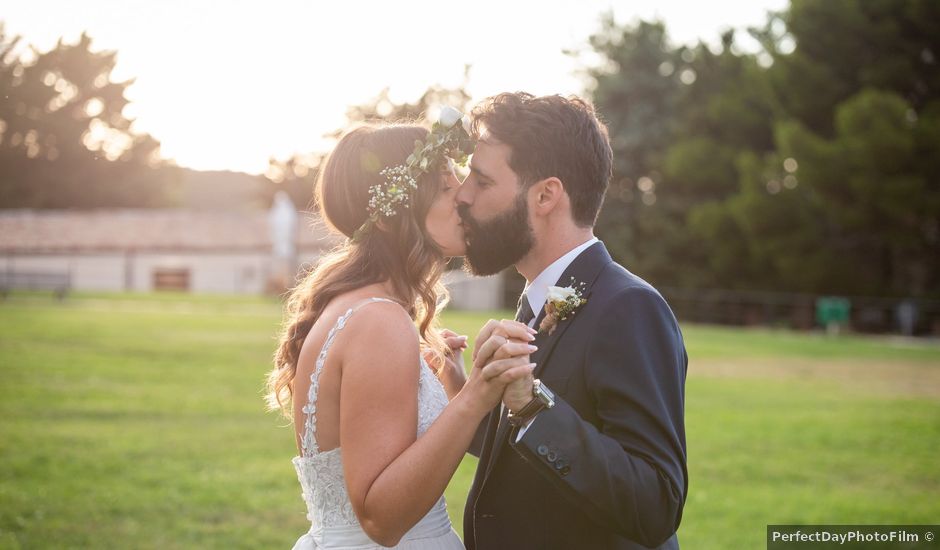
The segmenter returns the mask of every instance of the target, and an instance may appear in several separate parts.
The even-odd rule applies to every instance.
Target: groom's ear
[[[534,208],[537,213],[544,215],[552,212],[563,198],[565,194],[565,190],[561,180],[556,177],[550,177],[536,182],[532,187],[532,191],[535,199]]]

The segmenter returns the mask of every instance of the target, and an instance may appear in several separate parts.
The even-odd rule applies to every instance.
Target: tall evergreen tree
[[[789,9],[769,15],[765,27],[750,30],[764,49],[752,55],[737,52],[733,33],[726,33],[715,52],[701,43],[694,48],[670,47],[662,24],[642,22],[620,27],[608,17],[590,43],[604,61],[592,70],[594,100],[610,125],[617,172],[599,229],[617,255],[635,270],[665,285],[893,295],[938,295],[940,286],[940,117],[938,56],[940,52],[940,4],[927,0],[834,0],[830,2],[794,0]]]

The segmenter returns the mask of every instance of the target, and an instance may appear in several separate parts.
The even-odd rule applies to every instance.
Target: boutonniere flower
[[[577,309],[587,302],[583,297],[585,283],[577,283],[573,277],[570,286],[565,287],[549,286],[545,307],[545,316],[539,326],[539,330],[552,334],[558,323],[573,315]]]

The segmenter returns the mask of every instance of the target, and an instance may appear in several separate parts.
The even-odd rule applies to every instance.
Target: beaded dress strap
[[[347,310],[344,314],[339,317],[334,325],[330,330],[317,358],[314,370],[312,374],[307,396],[307,403],[302,409],[304,416],[304,434],[301,440],[301,456],[311,456],[320,453],[316,440],[316,404],[319,387],[319,378],[324,365],[328,350],[332,344],[338,332],[344,328],[350,316],[366,305],[382,302],[392,303],[400,305],[399,302],[386,298],[374,297],[360,302]]]

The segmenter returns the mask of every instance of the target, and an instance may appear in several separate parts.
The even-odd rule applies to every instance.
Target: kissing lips
[[[472,232],[471,225],[465,218],[461,216],[461,220],[459,224],[463,232],[465,241],[469,245],[470,237]]]

